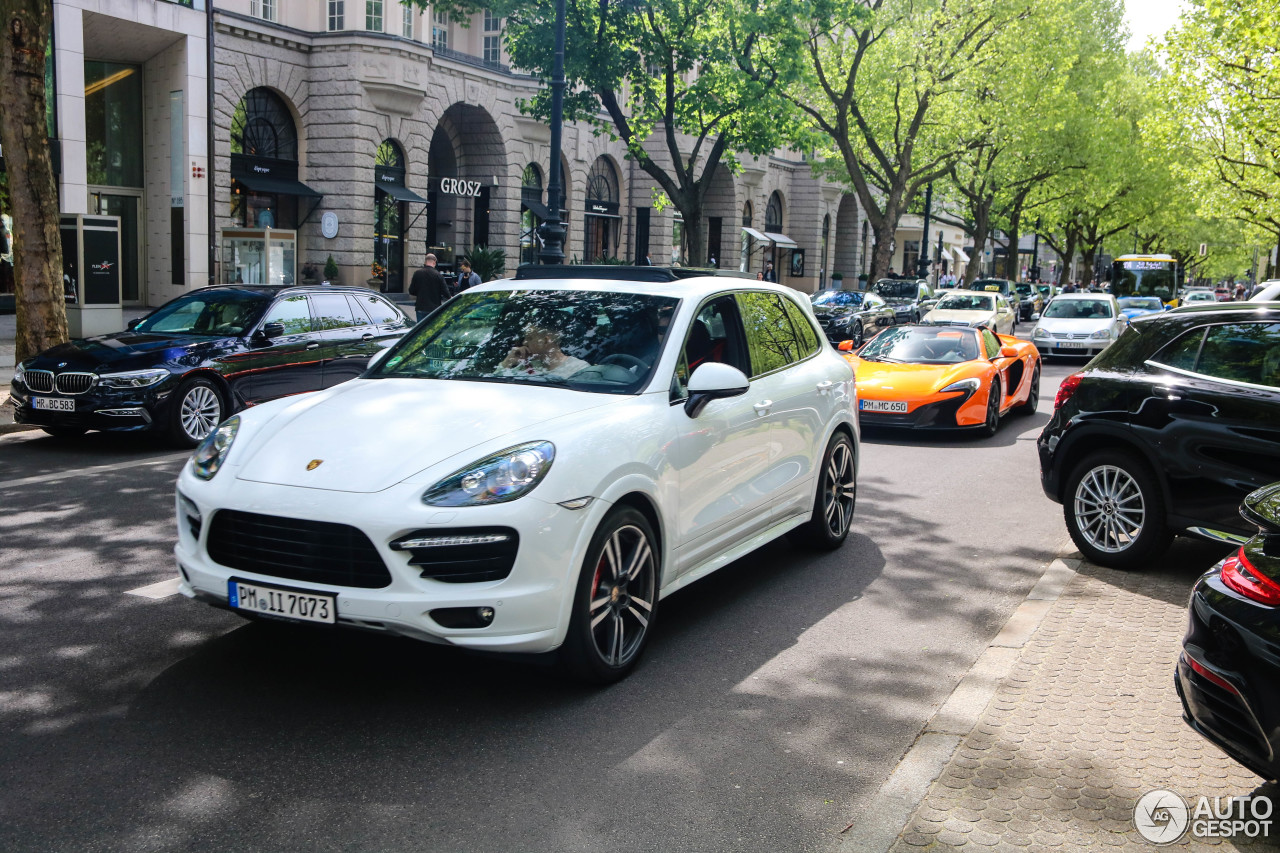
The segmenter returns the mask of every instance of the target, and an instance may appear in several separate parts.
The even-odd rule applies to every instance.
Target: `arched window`
[[[383,269],[383,290],[390,292],[401,292],[404,288],[404,226],[406,210],[401,191],[405,184],[405,159],[399,144],[388,138],[380,144],[375,154],[375,225],[373,238],[374,262]]]
[[[297,147],[297,133],[291,114],[281,98],[269,89],[261,87],[249,91],[239,103],[233,116],[231,130],[231,153],[296,161],[298,156]]]
[[[375,157],[375,166],[403,169],[405,164],[403,154],[398,144],[393,140],[388,139],[383,141],[378,148]]]
[[[543,203],[543,180],[542,171],[537,164],[528,164],[522,174],[521,197],[520,263],[537,263],[540,245],[537,228],[549,212]]]
[[[596,158],[587,177],[584,224],[584,263],[615,261],[618,250],[620,220],[619,207],[619,179],[611,162],[605,156]]]
[[[782,233],[783,211],[782,198],[779,192],[775,191],[771,195],[768,201],[765,214],[765,231],[773,233]]]
[[[741,224],[743,228],[740,241],[740,272],[748,272],[750,268],[750,260],[753,240],[745,229],[752,228],[753,210],[751,202],[745,202],[743,208]]]

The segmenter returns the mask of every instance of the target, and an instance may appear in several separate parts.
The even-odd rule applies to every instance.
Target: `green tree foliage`
[[[777,149],[787,137],[789,108],[779,94],[782,75],[774,61],[770,52],[787,48],[787,41],[761,39],[759,32],[764,22],[754,0],[656,0],[611,2],[598,0],[567,0],[565,69],[568,88],[564,103],[565,120],[579,122],[626,144],[628,154],[683,216],[689,262],[697,267],[706,263],[705,198],[719,168],[737,169],[737,154],[765,155]],[[513,65],[549,79],[553,70],[554,0],[509,0],[493,10],[507,17],[506,38]],[[546,119],[550,111],[550,90],[544,90],[521,107],[530,114]]]

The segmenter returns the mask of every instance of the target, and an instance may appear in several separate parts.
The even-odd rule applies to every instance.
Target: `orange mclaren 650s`
[[[1011,336],[997,335],[987,329],[950,326],[909,325],[887,329],[854,353],[851,340],[838,345],[855,369],[861,425],[924,429],[971,429],[993,436],[1006,413],[1033,414],[1038,402],[1042,362],[1034,345]]]

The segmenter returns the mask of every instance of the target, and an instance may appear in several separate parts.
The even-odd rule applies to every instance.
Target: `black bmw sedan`
[[[1188,628],[1176,670],[1176,684],[1185,720],[1198,732],[1248,768],[1269,781],[1280,779],[1280,668],[1280,510],[1280,484],[1273,484],[1247,496],[1239,512],[1260,532],[1197,582],[1190,599]]]
[[[17,422],[38,425],[53,436],[72,437],[89,430],[158,431],[180,446],[194,446],[232,412],[274,398],[326,388],[361,374],[372,354],[394,342],[413,325],[400,310],[380,296],[362,288],[228,285],[201,289],[176,298],[121,332],[76,340],[52,348],[19,364],[11,388]]]
[[[1177,532],[1220,540],[1219,532],[1250,535],[1237,512],[1241,499],[1252,490],[1280,479],[1280,303],[1209,303],[1136,318],[1118,340],[1059,386],[1053,415],[1038,440],[1042,485],[1047,496],[1063,505],[1065,522],[1074,542],[1090,560],[1114,568],[1134,568],[1159,555]]]

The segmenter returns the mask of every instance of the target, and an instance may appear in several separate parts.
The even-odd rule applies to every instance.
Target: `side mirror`
[[[729,365],[716,362],[706,362],[695,369],[689,380],[688,387],[688,398],[684,407],[686,414],[691,418],[696,418],[711,400],[736,397],[745,394],[749,387],[749,379],[739,370]]]
[[[138,325],[142,322],[143,318],[134,318],[127,321],[126,328],[128,330],[132,330]]]
[[[272,339],[282,337],[285,331],[282,323],[267,323],[258,332],[259,337],[267,339]]]
[[[384,347],[370,357],[366,365],[366,369],[371,369],[376,366],[379,362],[385,358],[390,350],[390,347]]]
[[[837,350],[844,352],[853,352],[855,347],[853,340],[844,340],[837,345]]]
[[[1015,347],[1009,346],[1003,346],[1000,350],[1000,356],[1006,358],[1014,358],[1018,357],[1018,351]]]
[[[1037,321],[1041,318],[1041,314],[1038,312],[1034,312],[1031,316],[1031,321]]]

